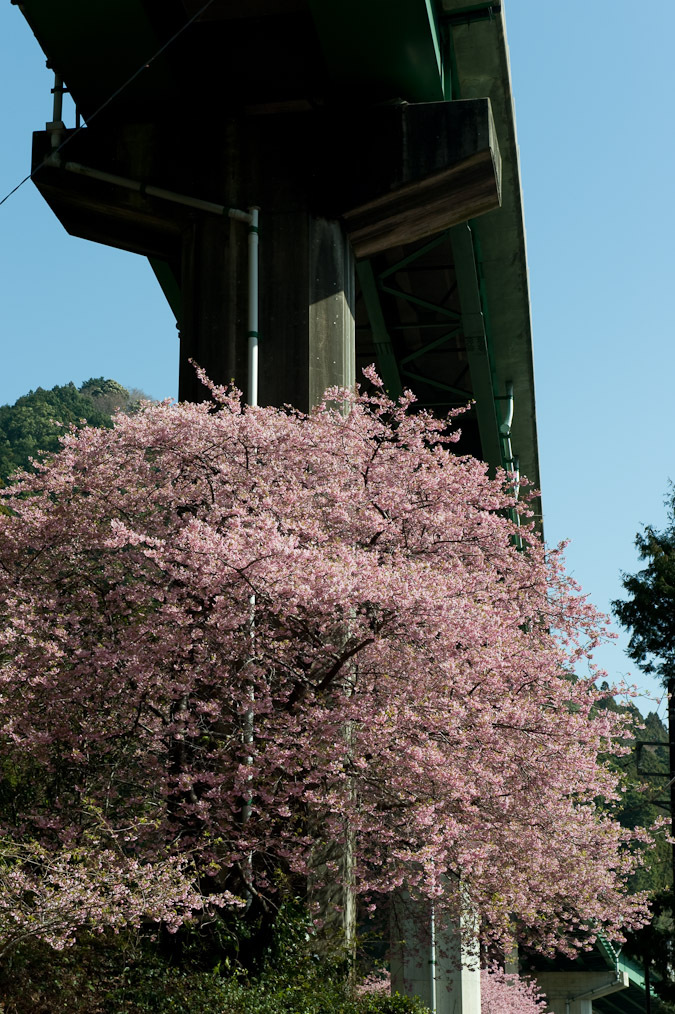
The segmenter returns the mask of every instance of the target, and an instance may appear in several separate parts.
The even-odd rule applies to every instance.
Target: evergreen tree
[[[78,389],[72,382],[46,390],[40,387],[19,398],[13,405],[0,406],[0,484],[19,468],[29,468],[31,459],[41,460],[46,456],[59,450],[61,437],[71,425],[87,424],[99,427],[111,427],[112,415],[118,410],[133,411],[146,396],[138,390],[129,391],[116,381],[100,377],[87,380]]]
[[[658,675],[667,691],[669,708],[669,763],[666,777],[657,780],[663,800],[667,782],[670,778],[670,800],[671,820],[675,811],[675,787],[672,783],[675,772],[675,497],[671,500],[668,524],[662,533],[649,526],[635,538],[640,557],[647,565],[635,575],[623,575],[623,585],[628,597],[613,603],[614,610],[621,623],[630,631],[628,653],[644,672]],[[675,984],[672,979],[673,947],[673,877],[671,868],[670,889],[665,885],[656,895],[654,901],[655,914],[652,924],[631,938],[629,946],[635,954],[652,964],[664,978],[658,992],[669,999],[675,999]],[[660,746],[643,746],[641,754],[650,753],[645,769],[653,763],[654,756],[662,752]],[[652,726],[644,731],[643,738],[646,743],[655,744],[661,737],[650,734],[654,731]],[[671,855],[673,870],[675,866],[675,850]]]

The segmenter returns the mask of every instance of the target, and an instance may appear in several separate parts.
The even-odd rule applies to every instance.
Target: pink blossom
[[[53,884],[65,892],[69,875],[85,923],[146,917],[178,924],[199,902],[202,887],[231,899],[248,891],[269,894],[279,867],[306,876],[323,843],[351,842],[356,892],[371,897],[401,885],[450,906],[458,900],[438,897],[442,874],[459,872],[489,938],[508,936],[517,912],[519,934],[545,948],[565,947],[601,927],[612,936],[644,917],[644,899],[626,897],[626,881],[649,834],[622,830],[612,815],[617,777],[597,756],[615,751],[622,718],[595,706],[600,696],[593,682],[569,675],[605,633],[605,623],[564,572],[560,550],[547,550],[503,474],[493,480],[481,462],[453,454],[450,424],[390,403],[379,388],[373,397],[327,392],[341,412],[324,405],[308,417],[269,408],[244,409],[235,393],[211,387],[217,405],[146,405],[136,416],[119,416],[113,430],[87,429],[65,436],[61,453],[1,492],[12,516],[0,516],[0,752],[3,762],[39,787],[0,831],[20,849],[39,849],[37,866],[11,860],[0,889],[7,912],[28,875],[47,911]],[[193,893],[158,887],[156,908],[147,907],[146,881],[171,869],[185,879],[189,866]],[[103,915],[102,884],[92,874],[102,856],[120,885],[109,915]],[[115,850],[96,844],[103,813]],[[67,939],[71,929],[44,929],[44,939]]]
[[[481,1014],[543,1014],[547,1006],[545,999],[534,984],[516,974],[508,974],[498,967],[481,971]]]

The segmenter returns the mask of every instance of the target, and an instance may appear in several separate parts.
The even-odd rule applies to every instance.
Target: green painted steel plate
[[[440,100],[444,98],[441,50],[432,0],[371,0],[367,4],[360,0],[309,0],[309,6],[317,29],[329,75],[343,89],[362,92],[365,99],[387,99],[396,97],[415,102]]]

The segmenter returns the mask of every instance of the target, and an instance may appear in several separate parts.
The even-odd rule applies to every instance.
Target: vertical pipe
[[[670,676],[667,681],[668,709],[669,755],[669,765],[671,816],[671,834],[674,838],[671,855],[672,869],[672,891],[675,898],[675,677]]]
[[[259,209],[252,206],[249,210],[248,249],[248,365],[247,402],[249,406],[258,406],[258,400],[259,278]],[[245,714],[244,742],[248,748],[246,765],[250,767],[253,763],[252,751],[254,739],[254,720],[252,706]],[[256,597],[253,593],[250,597],[251,617],[250,622],[252,658],[255,653],[255,615]],[[252,893],[250,889],[253,875],[252,864],[253,857],[251,852],[245,863],[245,877],[248,881],[248,891],[247,906],[252,902]],[[246,824],[251,817],[252,809],[252,796],[250,792],[242,805],[242,823]],[[249,689],[249,697],[252,703],[255,697],[253,685]],[[250,774],[246,780],[251,781]]]
[[[64,125],[62,120],[63,112],[63,95],[64,89],[62,76],[55,71],[54,78],[54,87],[52,88],[53,100],[52,121],[46,124],[46,128],[50,135],[51,146],[53,151],[56,152],[60,146],[62,141]]]
[[[430,1007],[432,1014],[436,1014],[437,1010],[437,997],[436,992],[437,988],[436,975],[436,939],[435,908],[433,900],[430,906],[430,956],[429,960],[430,982],[430,986],[429,993],[431,1002]]]
[[[258,330],[259,298],[259,208],[253,207],[249,208],[250,222],[248,233],[249,273],[248,312],[248,382],[247,401],[250,406],[256,406],[258,402],[258,350],[259,334]]]
[[[61,121],[63,117],[62,113],[63,105],[63,77],[59,74],[55,72],[54,79],[54,86],[52,90],[54,98],[53,99],[53,121]]]

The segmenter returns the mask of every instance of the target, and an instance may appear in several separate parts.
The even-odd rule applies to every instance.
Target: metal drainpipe
[[[511,439],[511,429],[514,412],[514,386],[512,381],[507,381],[506,386],[506,396],[496,396],[495,401],[507,402],[506,415],[499,427],[502,457],[505,470],[514,474],[514,482],[513,489],[517,501],[519,497],[519,458],[513,454]],[[519,530],[521,524],[520,515],[514,508],[509,514]],[[515,538],[515,542],[518,548],[522,549],[522,537],[518,534]]]
[[[517,498],[519,491],[519,470],[518,457],[513,454],[511,439],[511,430],[514,412],[514,385],[510,380],[506,385],[506,396],[498,397],[494,400],[507,402],[507,408],[505,417],[501,423],[499,429],[502,448],[502,454],[505,468],[516,475],[515,492]]]
[[[256,206],[249,208],[250,220],[248,235],[249,267],[248,332],[248,405],[253,406],[258,406],[258,374],[259,334],[258,330],[259,322],[259,210]]]
[[[65,128],[63,120],[63,102],[64,86],[63,77],[59,73],[55,72],[54,77],[54,87],[52,88],[53,100],[53,106],[52,121],[46,123],[46,131],[49,133],[52,150],[54,153],[61,145]]]
[[[436,932],[435,905],[432,899],[430,907],[430,954],[429,961],[430,983],[430,992],[431,1008],[432,1014],[436,1014],[437,1010],[437,993],[436,970]]]

